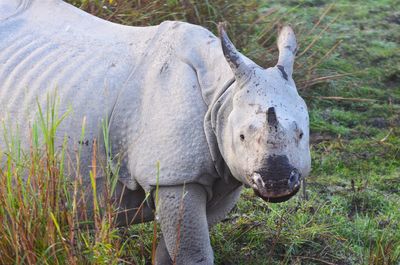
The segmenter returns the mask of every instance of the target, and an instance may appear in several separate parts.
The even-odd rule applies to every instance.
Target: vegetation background
[[[279,204],[268,204],[258,199],[249,191],[244,192],[239,203],[226,220],[212,228],[211,237],[217,264],[357,264],[400,265],[400,2],[396,0],[358,0],[348,1],[300,0],[264,1],[258,0],[216,1],[172,0],[68,0],[73,4],[97,16],[122,24],[140,26],[154,25],[166,20],[181,20],[202,25],[216,33],[216,22],[227,21],[230,37],[241,51],[263,67],[273,66],[277,58],[276,40],[278,27],[288,23],[294,27],[300,46],[295,65],[294,78],[301,94],[305,98],[310,110],[313,169],[307,181],[307,196],[299,195],[287,202]],[[111,204],[104,216],[97,212],[93,229],[80,228],[75,221],[76,203],[67,190],[69,186],[76,187],[77,181],[67,184],[62,173],[64,150],[54,150],[52,137],[61,118],[53,113],[44,113],[33,131],[33,150],[28,157],[22,157],[18,145],[18,139],[11,139],[7,167],[0,172],[0,264],[150,264],[156,238],[153,224],[149,223],[120,229],[113,225],[113,213]],[[28,170],[34,176],[42,176],[43,180],[26,187],[21,183],[21,175]],[[40,140],[37,133],[40,129],[48,133]],[[39,148],[42,141],[46,149]],[[20,183],[14,189],[12,183]]]

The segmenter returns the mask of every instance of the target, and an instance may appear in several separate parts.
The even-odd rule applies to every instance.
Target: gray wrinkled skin
[[[157,264],[213,264],[213,254],[210,244],[208,227],[223,219],[236,203],[243,183],[252,187],[257,195],[268,201],[285,201],[297,192],[301,178],[307,177],[310,167],[308,114],[306,105],[297,92],[292,76],[294,56],[297,46],[293,31],[288,26],[282,29],[278,41],[279,59],[276,67],[262,69],[238,52],[220,27],[221,40],[204,28],[186,23],[168,21],[153,27],[128,27],[101,20],[59,0],[0,0],[0,120],[8,127],[18,130],[23,148],[28,151],[30,126],[37,116],[36,100],[45,108],[47,95],[57,90],[60,114],[71,108],[72,112],[61,125],[56,139],[58,147],[63,143],[64,135],[68,135],[68,146],[72,153],[82,146],[81,173],[85,178],[89,175],[94,141],[101,138],[100,128],[102,120],[108,119],[113,158],[112,163],[121,165],[116,196],[124,213],[117,218],[121,225],[154,219],[150,203],[144,207],[139,219],[133,218],[147,191],[153,194],[156,183],[156,163],[160,162],[160,171],[157,216],[163,235],[157,249]],[[86,125],[84,142],[79,142],[82,124]],[[1,152],[7,151],[6,143],[0,140]],[[100,155],[105,153],[100,144]]]

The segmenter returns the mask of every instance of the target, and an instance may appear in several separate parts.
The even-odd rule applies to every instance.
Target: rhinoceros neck
[[[204,128],[210,151],[216,170],[221,177],[222,177],[228,182],[233,180],[232,175],[223,157],[223,144],[222,131],[225,125],[225,122],[231,110],[231,104],[233,93],[232,85],[234,84],[235,80],[232,71],[223,54],[220,42],[219,40],[207,53],[208,57],[206,64],[209,71],[199,78],[201,88],[204,101],[208,105],[208,109],[204,119]]]
[[[220,176],[224,178],[228,182],[232,180],[232,174],[225,161],[223,157],[223,129],[228,116],[231,110],[231,102],[233,93],[232,93],[231,89],[234,82],[234,77],[233,79],[228,80],[224,86],[223,85],[210,104],[207,112],[204,119],[204,128],[210,151],[216,170]]]

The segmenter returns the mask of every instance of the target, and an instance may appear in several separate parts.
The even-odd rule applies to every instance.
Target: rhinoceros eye
[[[301,128],[299,128],[296,122],[293,122],[293,125],[297,135],[298,139],[301,140],[303,138],[304,134]]]
[[[242,134],[240,134],[240,138],[242,142],[243,141],[245,140],[245,136]]]
[[[301,130],[299,134],[299,139],[301,140],[303,138],[304,134]]]

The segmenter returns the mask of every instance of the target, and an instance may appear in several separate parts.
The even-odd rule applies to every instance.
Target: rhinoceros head
[[[278,38],[279,60],[275,67],[264,69],[247,59],[238,52],[227,36],[221,25],[219,31],[224,55],[235,76],[234,91],[232,102],[232,109],[227,118],[222,134],[224,139],[222,146],[222,155],[235,178],[252,187],[258,196],[269,202],[281,202],[287,200],[299,191],[301,179],[309,174],[311,163],[309,147],[309,120],[307,107],[304,101],[299,95],[292,77],[293,65],[295,54],[297,47],[295,36],[292,29],[286,26],[281,31]]]

